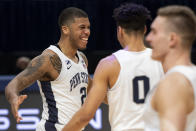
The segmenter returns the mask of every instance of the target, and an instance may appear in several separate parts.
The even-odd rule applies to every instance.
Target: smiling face
[[[79,18],[75,18],[73,23],[71,25],[70,23],[69,30],[70,30],[69,34],[69,38],[70,42],[74,48],[82,50],[86,49],[86,44],[87,46],[88,39],[90,35],[90,23],[88,18],[84,18],[83,17]]]
[[[152,58],[156,60],[162,61],[167,53],[168,53],[169,49],[170,37],[170,32],[167,30],[169,26],[167,24],[166,18],[159,16],[154,20],[154,21],[151,26],[151,30],[149,34],[147,35],[146,39],[149,43],[153,50],[152,51]]]

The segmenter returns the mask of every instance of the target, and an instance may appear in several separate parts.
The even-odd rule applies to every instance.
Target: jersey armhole
[[[122,70],[122,66],[119,61],[117,57],[113,54],[112,54],[116,59],[120,66],[120,70],[117,78],[114,85],[110,88],[108,86],[108,91],[112,91],[118,88],[118,84],[120,80],[121,76],[120,78]]]

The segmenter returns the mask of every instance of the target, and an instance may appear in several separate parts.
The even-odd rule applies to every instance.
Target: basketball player
[[[90,25],[89,21],[88,16],[85,12],[80,9],[74,7],[70,7],[63,10],[59,17],[59,24],[61,32],[61,37],[57,45],[51,45],[48,49],[44,50],[42,54],[34,58],[30,63],[27,68],[13,79],[7,86],[5,91],[7,99],[11,105],[12,112],[18,123],[22,118],[18,114],[18,110],[19,106],[27,96],[25,95],[19,95],[19,92],[23,90],[29,86],[37,80],[40,87],[40,92],[42,97],[43,105],[43,109],[42,118],[36,129],[38,131],[61,131],[63,127],[71,118],[74,113],[80,108],[84,101],[86,96],[87,88],[89,81],[87,69],[87,60],[83,53],[77,50],[79,49],[81,50],[85,49],[87,44],[90,33]]]
[[[196,34],[196,17],[193,11],[189,8],[185,6],[178,6],[174,5],[161,8],[158,11],[158,15],[154,21],[151,26],[151,32],[147,35],[147,40],[153,48],[152,57],[154,59],[161,61],[166,74],[157,85],[157,86],[149,96],[147,100],[146,111],[144,116],[146,124],[146,131],[194,131],[196,122],[196,66],[191,63],[190,57],[192,44],[195,38]]]
[[[143,6],[130,3],[126,3],[115,9],[113,16],[116,21],[117,25],[117,36],[120,43],[124,49],[120,50],[105,58],[100,61],[97,67],[94,75],[93,84],[92,88],[89,94],[87,99],[81,109],[74,115],[72,119],[65,127],[62,131],[77,131],[84,127],[91,119],[95,115],[96,110],[104,99],[107,93],[109,109],[109,119],[112,131],[140,131],[144,130],[143,112],[143,108],[146,95],[151,89],[160,79],[163,73],[162,66],[160,63],[151,59],[151,49],[145,47],[143,41],[146,30],[145,21],[150,18],[149,11]]]

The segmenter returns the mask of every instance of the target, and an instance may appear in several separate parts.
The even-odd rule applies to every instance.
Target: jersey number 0
[[[150,84],[149,83],[149,78],[146,76],[136,76],[133,80],[133,99],[135,103],[140,104],[144,103],[147,93],[148,93]],[[143,97],[139,96],[141,95],[141,91],[143,91],[143,95],[144,93]],[[140,83],[142,84],[139,84]]]

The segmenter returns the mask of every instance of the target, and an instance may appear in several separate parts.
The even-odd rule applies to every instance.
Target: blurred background
[[[19,124],[16,124],[12,116],[7,102],[4,95],[4,88],[11,79],[25,67],[29,60],[38,55],[46,48],[50,45],[58,42],[60,35],[60,33],[57,22],[59,13],[66,7],[74,6],[82,9],[88,13],[91,24],[91,34],[87,48],[84,52],[88,58],[89,64],[89,73],[93,74],[98,61],[102,58],[121,48],[116,37],[116,26],[113,18],[112,17],[113,9],[117,7],[124,2],[132,2],[146,6],[151,12],[152,20],[155,18],[157,9],[163,6],[175,4],[188,6],[196,12],[196,0],[0,0],[0,75],[0,130],[7,130],[11,131],[20,130],[34,130],[37,123],[40,119],[42,109],[42,105],[38,89],[36,83],[23,92],[29,95],[29,97],[22,106],[20,112],[25,117],[25,121]],[[95,115],[95,117],[88,126],[86,130],[98,130],[106,131],[110,130],[107,115],[107,106],[102,105]],[[191,56],[193,63],[196,63],[196,45],[193,45],[192,56]],[[152,21],[148,21],[147,25],[148,29]]]

